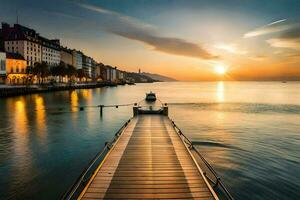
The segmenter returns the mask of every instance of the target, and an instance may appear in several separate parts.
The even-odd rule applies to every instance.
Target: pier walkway
[[[138,115],[133,118],[123,131],[115,144],[98,167],[90,180],[81,193],[78,199],[88,200],[97,199],[219,199],[216,195],[206,179],[191,153],[174,128],[172,122],[167,116],[161,115]]]

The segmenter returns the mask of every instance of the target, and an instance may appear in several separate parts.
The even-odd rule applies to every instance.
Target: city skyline
[[[226,3],[217,0],[211,1],[183,1],[69,1],[52,1],[52,3],[45,1],[40,2],[33,0],[25,2],[16,0],[12,2],[4,0],[1,4],[2,10],[0,16],[3,22],[16,23],[18,14],[18,23],[27,26],[50,38],[57,38],[61,40],[62,45],[81,50],[93,57],[98,61],[115,66],[119,66],[122,70],[136,71],[140,68],[144,71],[166,75],[181,80],[199,81],[204,80],[279,80],[283,79],[292,80],[300,79],[300,27],[298,7],[299,9],[300,3],[294,0],[284,1],[274,1],[271,5],[264,1],[246,1],[242,2],[234,0]]]

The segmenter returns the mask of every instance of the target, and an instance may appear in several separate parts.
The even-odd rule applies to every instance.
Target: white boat
[[[148,101],[156,101],[156,94],[152,92],[148,93],[146,93],[146,97],[145,100]]]

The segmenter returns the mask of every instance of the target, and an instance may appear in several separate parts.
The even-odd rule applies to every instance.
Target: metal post
[[[104,115],[103,114],[103,109],[104,105],[100,105],[100,116]]]
[[[139,104],[135,103],[133,109],[133,114],[134,116],[138,115],[138,105]]]
[[[164,104],[163,109],[163,114],[166,116],[168,116],[168,105],[166,104]]]

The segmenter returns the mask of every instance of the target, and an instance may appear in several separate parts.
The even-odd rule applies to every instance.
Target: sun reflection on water
[[[216,93],[216,98],[218,102],[224,102],[225,99],[224,94],[224,83],[223,81],[219,81],[217,84]]]

